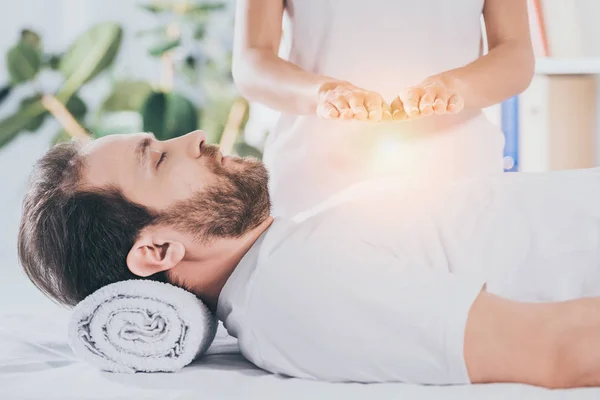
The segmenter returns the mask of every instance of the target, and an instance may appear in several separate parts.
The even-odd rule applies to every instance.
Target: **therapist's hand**
[[[347,82],[343,81],[332,81],[322,84],[319,90],[318,97],[317,116],[324,119],[331,120],[339,119],[346,120],[378,121],[391,119],[391,113],[390,106],[386,104],[380,94],[362,89]]]
[[[392,118],[395,120],[408,120],[433,115],[455,114],[461,111],[464,107],[464,102],[463,97],[440,77],[433,77],[427,79],[420,84],[403,90],[391,104],[392,112]]]

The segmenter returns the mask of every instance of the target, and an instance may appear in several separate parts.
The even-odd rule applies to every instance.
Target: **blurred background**
[[[36,291],[22,273],[17,260],[16,245],[21,203],[33,164],[53,143],[92,133],[96,137],[117,133],[151,131],[163,140],[200,128],[207,132],[210,142],[218,143],[232,153],[260,157],[264,140],[277,116],[274,112],[256,104],[249,104],[236,92],[230,72],[235,0],[20,0],[1,3],[0,18],[0,191],[0,311],[53,308],[53,304]],[[596,75],[600,73],[600,3],[596,0],[529,0],[531,31],[537,58],[536,75],[531,85],[522,95],[485,110],[490,120],[501,126],[506,138],[505,171],[542,171],[599,166],[600,143],[598,87]],[[281,52],[286,51],[290,39],[285,26]]]
[[[208,133],[210,142],[222,144],[235,154],[261,157],[260,149],[273,114],[254,105],[253,114],[264,114],[249,124],[250,106],[236,94],[230,71],[233,28],[233,0],[194,1],[74,0],[24,0],[18,2],[2,3],[0,49],[0,176],[2,183],[0,201],[0,310],[52,306],[29,283],[22,273],[17,260],[16,245],[21,203],[33,164],[53,144],[74,136],[91,134],[96,137],[117,133],[152,131],[161,139],[166,139],[200,128]]]

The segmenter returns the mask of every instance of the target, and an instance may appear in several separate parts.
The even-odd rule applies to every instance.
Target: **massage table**
[[[0,400],[86,400],[90,399],[119,400],[265,399],[342,399],[346,400],[361,399],[375,400],[386,399],[458,399],[462,400],[525,399],[576,399],[600,399],[600,388],[587,388],[564,390],[550,390],[521,384],[496,384],[461,386],[426,386],[396,383],[390,384],[366,384],[318,382],[272,375],[255,367],[244,359],[239,352],[235,338],[229,336],[220,324],[217,335],[207,354],[177,373],[157,373],[119,374],[104,372],[76,359],[67,343],[66,334],[69,311],[58,310],[50,312],[46,311],[6,312],[0,314]]]

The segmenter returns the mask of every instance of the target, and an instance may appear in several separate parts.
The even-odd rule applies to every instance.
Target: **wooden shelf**
[[[600,74],[600,58],[566,58],[562,59],[558,58],[552,58],[538,57],[536,60],[536,65],[535,70],[536,74],[545,75],[593,75]]]

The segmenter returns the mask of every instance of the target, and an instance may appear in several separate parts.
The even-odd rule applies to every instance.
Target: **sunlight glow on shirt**
[[[375,176],[392,172],[402,171],[405,172],[415,172],[410,170],[412,165],[415,165],[413,151],[411,151],[411,146],[404,146],[397,140],[392,137],[382,138],[375,148],[372,154],[370,162],[370,172]]]

